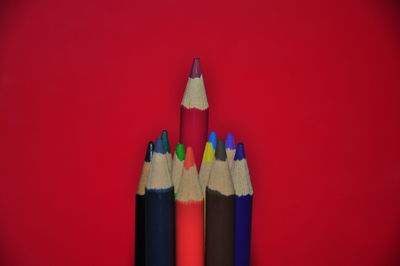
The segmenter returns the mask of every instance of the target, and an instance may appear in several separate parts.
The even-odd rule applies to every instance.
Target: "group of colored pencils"
[[[155,143],[149,141],[136,195],[135,266],[250,266],[250,252],[253,192],[243,142],[236,145],[232,134],[227,135],[225,140],[216,138],[216,132],[211,132],[208,139],[208,104],[199,59],[194,58],[192,69],[182,101],[181,108],[180,141],[176,146],[172,159],[167,130],[163,130],[161,136],[156,139]]]

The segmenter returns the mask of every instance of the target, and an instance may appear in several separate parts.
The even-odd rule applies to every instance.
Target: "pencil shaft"
[[[175,252],[175,245],[174,240],[175,236],[174,217],[174,198],[173,187],[160,190],[146,190],[146,266],[174,266]]]
[[[204,146],[207,140],[208,130],[208,109],[204,110],[200,110],[195,108],[191,108],[189,109],[181,105],[180,135],[180,142],[183,143],[186,147],[191,146],[193,149],[195,157],[197,167],[198,171],[201,164],[202,155],[203,157]]]
[[[204,236],[203,231],[204,227],[203,222],[203,201],[197,202],[192,201],[190,202],[184,202],[176,201],[176,252],[177,256],[176,263],[177,266],[204,266]]]
[[[207,188],[206,191],[206,197],[207,201],[206,208],[206,253],[205,266],[232,266],[234,263],[234,227],[235,197],[234,195],[226,196]]]
[[[135,236],[135,266],[145,266],[145,196],[143,195],[136,195],[136,207]]]
[[[250,266],[250,255],[251,237],[252,215],[252,205],[253,195],[246,195],[244,196],[235,196],[236,209],[235,216],[235,266]]]

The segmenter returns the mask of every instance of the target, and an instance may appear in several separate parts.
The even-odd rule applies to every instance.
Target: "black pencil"
[[[135,266],[145,266],[145,185],[147,181],[149,170],[153,152],[154,144],[150,141],[148,144],[145,158],[136,194],[136,202],[135,225]]]

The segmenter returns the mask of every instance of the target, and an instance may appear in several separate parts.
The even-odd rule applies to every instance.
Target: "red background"
[[[220,136],[233,131],[238,141],[245,141],[255,193],[252,260],[254,266],[333,265],[400,265],[400,142],[399,107],[400,67],[398,6],[389,1],[297,1],[293,0],[205,1],[19,1],[3,0],[0,4],[0,265],[103,265],[124,266],[133,265],[134,193],[148,140],[153,139],[165,128],[169,131],[174,146],[178,138],[179,106],[193,56],[201,56],[210,107],[210,128]]]

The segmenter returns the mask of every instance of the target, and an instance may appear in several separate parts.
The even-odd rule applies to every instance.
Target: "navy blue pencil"
[[[252,210],[253,192],[243,143],[239,143],[237,146],[232,168],[232,179],[235,189],[235,207],[236,205],[235,214],[235,255],[234,266],[250,266],[250,247],[251,237],[252,215]]]
[[[146,266],[174,266],[175,250],[175,246],[174,241],[175,237],[174,224],[174,188],[171,179],[165,151],[163,145],[161,138],[157,138],[150,168],[149,175],[146,185]]]

